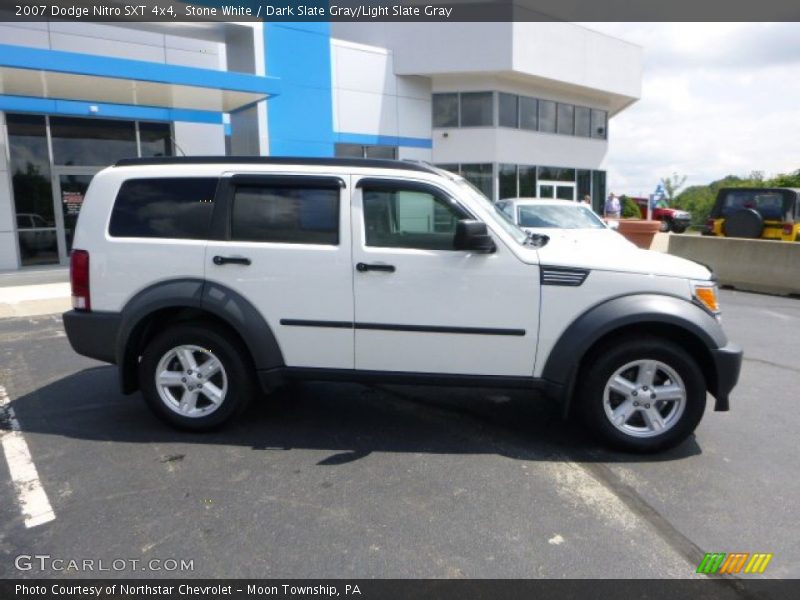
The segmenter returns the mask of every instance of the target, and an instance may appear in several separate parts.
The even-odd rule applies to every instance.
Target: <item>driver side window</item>
[[[454,250],[454,240],[457,221],[470,217],[447,199],[425,189],[413,187],[369,185],[362,190],[366,245],[376,247],[425,249],[426,250]]]

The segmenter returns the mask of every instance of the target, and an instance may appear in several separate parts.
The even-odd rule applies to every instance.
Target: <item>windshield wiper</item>
[[[540,234],[531,232],[527,232],[527,237],[524,243],[526,245],[530,245],[539,248],[543,247],[550,241],[550,236],[544,234]]]

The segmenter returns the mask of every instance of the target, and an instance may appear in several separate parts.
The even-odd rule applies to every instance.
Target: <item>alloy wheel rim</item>
[[[603,394],[604,411],[609,421],[616,429],[629,436],[641,438],[648,438],[661,435],[673,428],[681,418],[687,404],[687,393],[685,384],[676,371],[666,363],[652,359],[642,359],[627,363],[613,373],[606,383]]]
[[[195,418],[205,417],[216,411],[224,402],[228,389],[228,379],[223,364],[216,355],[209,350],[195,345],[181,345],[171,349],[163,355],[156,368],[154,378],[160,399],[172,411],[184,417]]]

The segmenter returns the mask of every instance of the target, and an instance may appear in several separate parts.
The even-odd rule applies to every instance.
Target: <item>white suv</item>
[[[158,416],[179,427],[198,431],[217,427],[241,410],[257,392],[267,393],[291,378],[528,388],[563,401],[564,414],[578,413],[601,439],[618,448],[653,452],[679,443],[693,431],[704,413],[707,390],[716,397],[716,410],[728,410],[728,396],[738,379],[742,351],[728,342],[720,326],[715,284],[707,268],[676,257],[634,249],[580,245],[525,233],[495,210],[491,202],[462,178],[424,164],[399,161],[217,157],[126,159],[94,176],[77,223],[71,262],[74,309],[63,316],[71,346],[79,353],[118,365],[123,392],[139,391]]]

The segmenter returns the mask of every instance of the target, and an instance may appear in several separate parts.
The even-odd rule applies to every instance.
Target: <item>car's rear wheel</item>
[[[175,326],[156,336],[145,348],[139,367],[140,388],[147,404],[158,417],[175,427],[196,431],[203,431],[217,428],[245,407],[254,393],[253,373],[245,358],[246,354],[225,330],[212,323],[194,323]]]
[[[583,370],[578,388],[584,421],[600,440],[613,448],[637,452],[656,452],[679,444],[693,432],[703,415],[706,402],[706,387],[704,377],[693,357],[681,347],[665,339],[652,337],[632,338],[604,346],[592,355]]]

